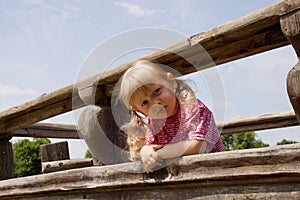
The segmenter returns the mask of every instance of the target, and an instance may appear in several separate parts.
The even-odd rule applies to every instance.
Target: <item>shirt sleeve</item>
[[[216,152],[223,151],[223,146],[222,142],[220,138],[220,135],[218,130],[212,113],[203,103],[199,102],[199,108],[198,112],[194,114],[193,122],[194,122],[196,127],[195,128],[196,131],[193,131],[189,132],[191,133],[189,137],[190,140],[197,140],[206,141],[207,145],[206,150],[206,152]]]

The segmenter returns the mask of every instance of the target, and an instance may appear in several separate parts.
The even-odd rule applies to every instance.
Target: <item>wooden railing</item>
[[[294,112],[292,111],[278,113],[266,114],[257,116],[242,118],[226,121],[222,123],[218,123],[217,125],[222,134],[230,134],[246,132],[251,131],[255,131],[295,126],[299,125]],[[80,139],[76,125],[66,124],[40,123],[36,123],[12,132],[12,136],[17,137],[23,137],[46,138],[55,138],[76,139]]]
[[[159,51],[150,54],[143,57],[167,65],[184,75],[195,72],[195,65],[199,71],[211,67],[288,45],[292,45],[298,57],[300,56],[300,0],[284,0],[274,5],[212,29],[206,32],[195,35],[185,40]],[[19,136],[26,137],[69,138],[79,138],[75,125],[66,125],[38,123],[43,120],[83,107],[89,104],[89,100],[96,90],[96,104],[100,106],[109,105],[112,88],[132,62],[128,62],[111,70],[45,95],[21,105],[0,112],[0,144],[1,151],[6,153],[1,154],[1,175],[2,179],[13,177],[11,170],[12,156],[10,138]],[[287,90],[294,110],[281,113],[276,113],[228,121],[218,125],[222,130],[222,134],[231,134],[241,132],[286,127],[299,125],[300,121],[300,66],[298,63],[290,72],[287,78]],[[258,174],[249,175],[246,171],[241,172],[241,177],[252,177],[250,184],[254,184],[256,176],[264,176],[269,182],[260,181],[264,184],[271,183],[273,174],[263,174],[263,170]],[[0,197],[8,198],[13,197],[13,191],[8,190],[0,183]],[[204,59],[199,50],[200,44],[212,58],[215,63],[209,63]],[[229,179],[239,183],[240,179],[235,179],[236,174],[226,176],[220,172],[219,177],[223,182]],[[279,170],[275,170],[279,178],[285,182],[292,181],[286,177],[292,175],[286,171],[282,174]],[[19,195],[28,195],[46,190],[51,193],[47,188],[36,188],[28,193],[22,190]],[[299,170],[297,167],[293,181],[299,182]],[[230,151],[220,155],[220,161],[230,155]],[[7,184],[11,184],[11,188],[24,187],[8,181]],[[270,155],[281,151],[280,147],[270,151]],[[42,184],[46,178],[37,178],[37,184]],[[73,184],[66,186],[68,191],[72,191]],[[272,160],[272,167],[275,169],[277,160]],[[177,181],[180,182],[189,181],[188,177]],[[217,178],[207,176],[202,179],[204,180]],[[22,179],[21,184],[26,185],[27,179]],[[66,173],[61,172],[60,176],[70,176]],[[289,156],[287,152],[282,152],[281,159],[283,155]],[[295,166],[299,161],[298,157],[294,161]],[[47,178],[56,178],[50,174]],[[299,185],[295,190],[299,193]],[[52,183],[58,184],[58,179]],[[209,156],[204,159],[209,161]],[[283,164],[288,168],[289,164]],[[77,185],[74,189],[80,189]],[[81,189],[86,189],[89,187],[82,187]],[[183,59],[182,54],[187,59]],[[57,192],[57,188],[52,190]],[[103,186],[107,188],[112,186]],[[85,177],[90,180],[89,176]]]

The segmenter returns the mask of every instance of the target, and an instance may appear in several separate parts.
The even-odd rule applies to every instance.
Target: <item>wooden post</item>
[[[126,140],[126,136],[120,129],[114,119],[110,106],[104,107],[93,106],[91,105],[86,108],[81,114],[78,122],[79,132],[80,138],[84,139],[94,159],[94,165],[105,164],[112,164],[121,163],[129,161],[129,155],[126,150],[127,146]]]
[[[3,138],[1,139],[0,140],[0,180],[13,178],[15,177],[14,170],[13,154],[12,145],[9,140],[12,138]]]
[[[287,39],[289,40],[293,47],[299,59],[300,55],[300,10],[297,10],[287,15],[280,18],[281,27],[282,31]],[[300,125],[300,61],[298,61],[298,62],[290,71],[287,77],[287,89],[290,100],[291,103],[295,112],[297,119]]]
[[[40,146],[41,152],[41,161],[44,162],[48,162],[53,161],[70,159],[69,156],[68,144],[65,140],[65,142],[60,142],[52,144],[45,144]]]

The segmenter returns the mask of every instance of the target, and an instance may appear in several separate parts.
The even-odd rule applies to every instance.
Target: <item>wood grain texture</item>
[[[296,117],[294,111],[285,111],[287,112],[272,113],[255,116],[229,120],[227,121],[217,123],[217,125],[222,134],[232,134],[242,132],[255,131],[269,129],[281,128],[286,127],[295,126],[299,125]],[[77,125],[68,124],[46,123],[36,123],[12,132],[10,136],[19,137],[25,137],[48,138],[54,138],[77,139],[84,139],[79,137]]]
[[[106,199],[189,199],[212,199],[216,198],[231,199],[254,199],[259,198],[266,199],[270,198],[275,199],[285,198],[286,199],[295,199],[300,193],[300,144],[282,145],[281,146],[225,152],[188,156],[183,157],[173,162],[167,167],[148,175],[141,172],[141,166],[131,163],[127,163],[108,166],[101,166],[70,170],[22,178],[0,181],[0,199],[28,199],[32,198],[40,200],[43,199],[83,199],[87,198]]]
[[[282,32],[284,33],[285,37],[289,40],[293,47],[299,59],[300,55],[300,10],[297,10],[293,12],[281,17],[280,20]],[[300,125],[300,61],[298,61],[298,63],[292,68],[288,74],[287,79],[287,89],[290,101],[296,114],[299,123]]]
[[[70,159],[68,146],[68,142],[66,141],[62,141],[64,142],[59,142],[51,144],[44,144],[40,146],[41,154],[41,161],[44,162],[54,161],[61,160],[65,160]]]
[[[12,145],[9,140],[10,139],[0,139],[0,180],[14,178],[15,176],[14,169],[13,152]]]
[[[70,124],[47,123],[46,123],[38,123],[30,125],[29,125],[23,128],[19,129],[16,130],[11,133],[11,136],[16,137],[24,137],[45,138],[55,138],[76,139],[80,139],[76,125]],[[1,139],[1,134],[0,137]]]
[[[88,158],[86,159],[79,159],[63,160],[47,162],[42,162],[42,173],[47,173],[51,172],[60,171],[71,169],[75,169],[87,167],[93,166],[93,160],[92,158]]]

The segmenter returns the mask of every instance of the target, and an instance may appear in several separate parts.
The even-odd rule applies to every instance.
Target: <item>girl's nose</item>
[[[153,105],[154,104],[161,104],[161,101],[159,97],[155,96],[152,98]]]

